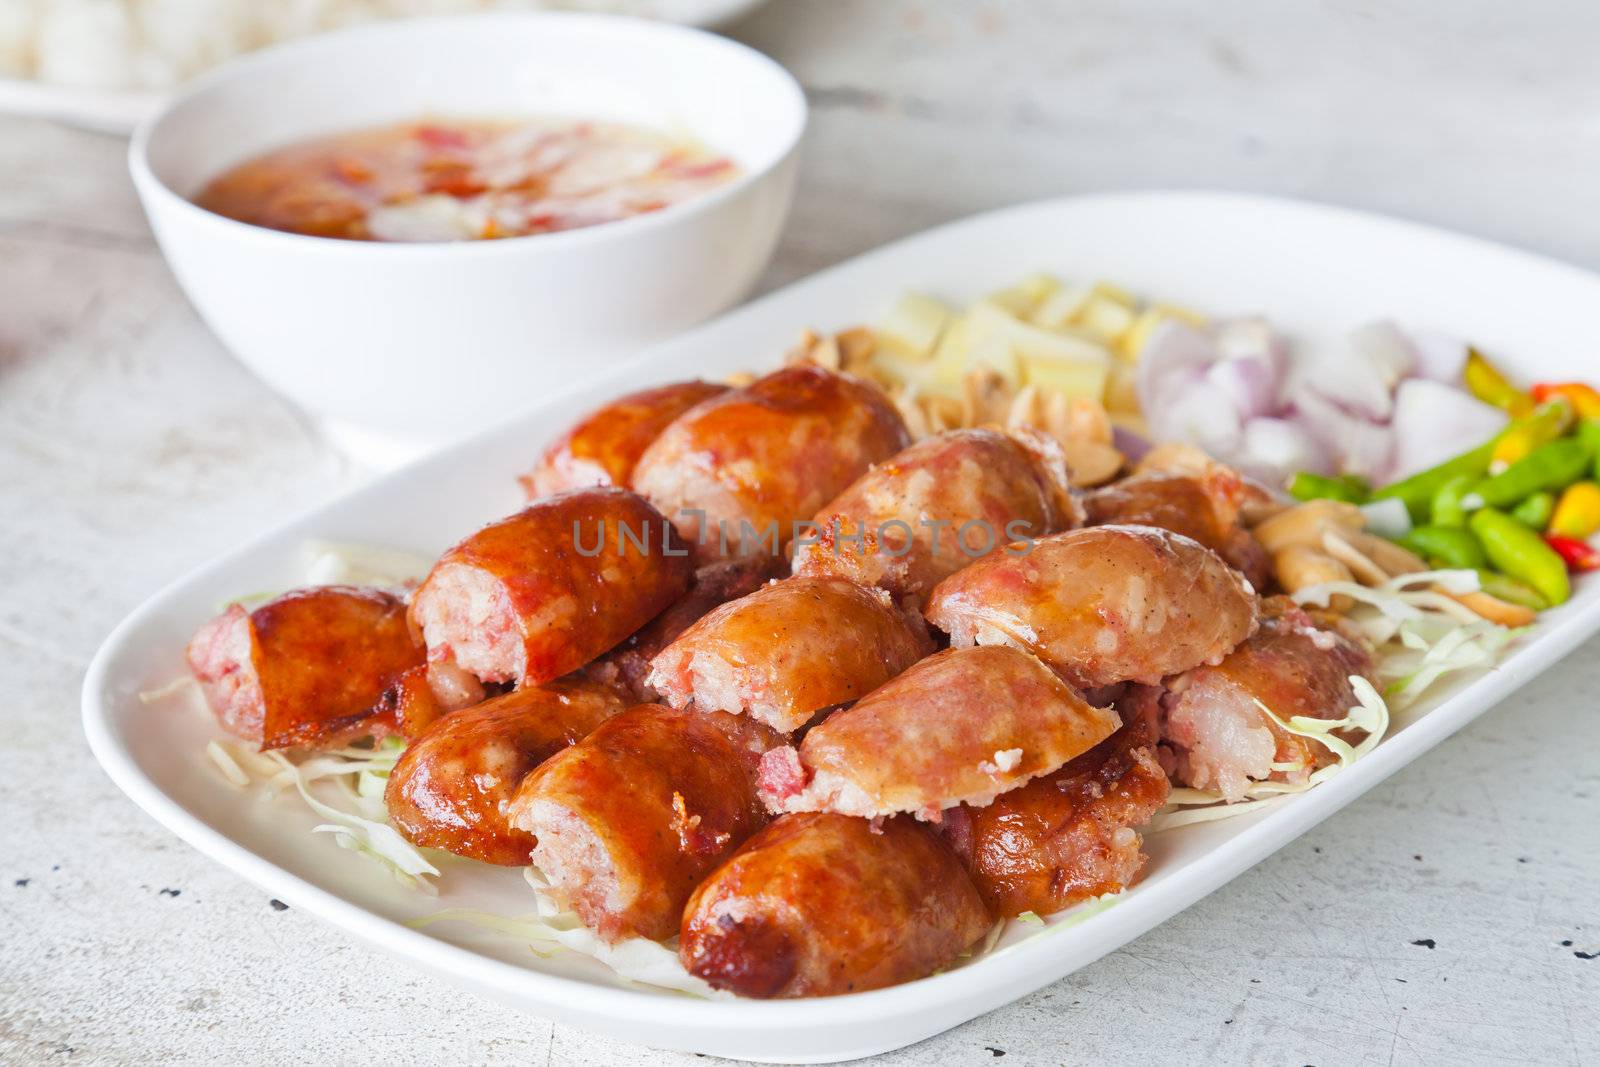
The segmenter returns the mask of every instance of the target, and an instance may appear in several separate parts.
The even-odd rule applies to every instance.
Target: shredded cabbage
[[[409,921],[406,925],[420,929],[438,922],[461,922],[528,941],[534,953],[544,957],[565,950],[594,958],[628,983],[715,1000],[729,996],[687,972],[679,960],[674,941],[657,942],[635,936],[612,944],[604,942],[585,926],[577,914],[563,905],[542,873],[533,867],[524,868],[524,876],[533,891],[536,911],[530,915],[508,917],[473,909],[451,908]]]
[[[431,565],[430,560],[410,552],[370,545],[322,540],[307,540],[301,547],[306,583],[314,585],[341,584],[388,587],[398,586],[423,578]]]
[[[961,956],[963,962],[983,958],[996,951],[999,942],[1005,934],[1019,926],[1034,927],[1034,932],[1000,951],[1007,951],[1019,944],[1047,935],[1053,931],[1073,927],[1116,904],[1121,898],[1121,893],[1108,893],[1082,901],[1072,907],[1045,918],[1032,911],[1024,911],[1009,920],[998,921],[982,941]]]
[[[338,844],[375,860],[402,884],[431,896],[438,890],[429,879],[440,874],[424,854],[389,826],[382,791],[404,746],[402,739],[389,737],[371,748],[352,746],[314,754],[296,763],[280,752],[257,753],[237,743],[212,740],[206,747],[207,756],[230,785],[241,788],[260,780],[269,799],[292,787],[304,803],[328,822],[315,826],[312,832],[333,834]],[[418,929],[439,921],[459,921],[529,940],[536,953],[547,956],[555,952],[568,951],[595,958],[625,980],[655,988],[706,997],[725,997],[683,969],[672,946],[634,937],[613,945],[603,942],[584,926],[577,914],[561,906],[547,881],[532,867],[523,872],[533,890],[536,915],[511,918],[471,909],[448,909],[410,922]],[[338,794],[339,806],[313,794],[316,782]]]
[[[405,745],[393,737],[370,749],[345,749],[319,754],[297,764],[276,750],[265,754],[281,771],[268,782],[269,796],[291,783],[307,806],[329,822],[313,827],[313,833],[333,833],[336,843],[379,862],[402,884],[433,896],[438,890],[426,879],[440,875],[438,869],[414,846],[388,824],[381,794],[364,794],[348,779],[366,774],[387,776]],[[322,779],[333,779],[333,785],[365,815],[348,811],[318,799],[311,791],[311,784]]]
[[[254,753],[240,745],[214,740],[208,742],[205,754],[227,784],[243,790],[256,778],[266,779],[266,796],[273,797],[292,784],[306,805],[329,822],[316,826],[312,832],[333,834],[337,844],[375,859],[402,883],[432,896],[437,890],[427,879],[440,874],[427,857],[387,824],[387,812],[382,799],[388,776],[404,747],[404,740],[390,737],[370,748],[352,746],[313,755],[297,763],[280,752]],[[422,577],[430,562],[412,553],[375,546],[310,539],[300,546],[307,585],[346,584],[398,587]],[[164,686],[138,694],[142,702],[152,703],[199,686],[193,677],[187,675]],[[346,811],[312,795],[310,784],[324,780],[356,809]],[[277,596],[277,592],[259,591],[228,603],[262,603]]]
[[[1150,820],[1147,832],[1154,833],[1180,826],[1232,817],[1257,810],[1285,795],[1304,792],[1333,776],[1371,751],[1386,734],[1390,723],[1389,709],[1384,699],[1366,678],[1353,674],[1349,680],[1358,702],[1340,719],[1326,720],[1296,715],[1285,721],[1259,700],[1254,701],[1260,711],[1286,732],[1316,741],[1334,753],[1336,762],[1316,770],[1299,782],[1262,781],[1252,782],[1245,793],[1247,800],[1231,803],[1215,791],[1175,787],[1169,796],[1167,807]],[[1362,730],[1365,735],[1358,744],[1352,745],[1334,734],[1351,729]]]
[[[336,844],[376,860],[402,884],[432,896],[438,891],[428,879],[440,873],[423,853],[387,824],[382,787],[405,745],[400,738],[388,738],[371,748],[349,747],[316,754],[296,764],[281,752],[254,753],[242,745],[213,740],[206,745],[207,756],[227,783],[243,789],[256,780],[264,780],[264,798],[273,799],[291,785],[303,802],[327,822],[314,827],[312,833],[333,833]],[[312,784],[324,781],[353,811],[313,795]]]
[[[1390,723],[1390,704],[1398,711],[1410,707],[1443,676],[1458,671],[1492,667],[1506,645],[1524,631],[1509,629],[1484,619],[1452,597],[1478,590],[1480,586],[1478,574],[1469,570],[1436,570],[1398,576],[1374,588],[1347,581],[1323,583],[1300,590],[1293,597],[1299,603],[1326,607],[1336,595],[1357,601],[1346,617],[1376,649],[1378,679],[1384,684],[1384,696],[1359,675],[1349,678],[1359,703],[1342,719],[1326,721],[1297,716],[1285,722],[1258,700],[1259,710],[1285,731],[1317,741],[1336,755],[1338,761],[1318,770],[1301,782],[1252,781],[1242,802],[1226,803],[1220,794],[1208,790],[1174,789],[1164,810],[1150,821],[1150,833],[1253,812],[1285,795],[1305,792],[1371,751],[1386,734]],[[1334,733],[1355,728],[1365,732],[1363,740],[1354,747]],[[1275,772],[1294,769],[1274,764]]]
[[[156,688],[140,691],[137,695],[141,703],[147,705],[160,702],[182,693],[186,693],[199,685],[198,681],[191,675],[186,674]]]
[[[421,580],[431,566],[431,560],[408,551],[358,543],[309,539],[301,543],[299,552],[304,586],[340,585],[372,586],[399,592]],[[283,593],[283,589],[267,589],[236,596],[217,604],[215,609],[220,612],[236,604],[252,609],[275,599]]]
[[[227,782],[237,788],[242,789],[248,787],[251,781],[250,776],[240,767],[239,763],[221,742],[214,740],[207,743],[206,750],[207,754]]]
[[[1359,602],[1347,617],[1378,650],[1378,673],[1397,709],[1407,708],[1441,677],[1455,671],[1492,667],[1507,644],[1524,631],[1497,626],[1446,594],[1463,594],[1480,589],[1478,574],[1469,570],[1444,570],[1401,575],[1378,587],[1365,587],[1352,582],[1329,582],[1303,589],[1294,595],[1298,603],[1326,606],[1334,596],[1346,596]]]
[[[1041,917],[1033,912],[1022,912],[1011,922],[1032,927],[1040,927],[1023,941],[1031,941],[1076,926],[1111,907],[1120,901],[1121,893],[1106,893],[1083,901],[1073,907],[1053,914],[1048,917]],[[1011,945],[999,951],[1008,951],[1016,945]],[[1005,923],[1005,927],[1010,929],[1011,923]]]

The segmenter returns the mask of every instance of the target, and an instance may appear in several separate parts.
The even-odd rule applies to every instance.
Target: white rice
[[[707,0],[0,0],[0,75],[101,90],[161,89],[176,85],[235,55],[299,36],[381,19],[437,14],[554,9],[601,11],[695,22],[706,14]]]

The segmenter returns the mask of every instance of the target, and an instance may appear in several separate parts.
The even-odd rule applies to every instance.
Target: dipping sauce
[[[603,224],[655,211],[695,197],[737,176],[737,164],[698,145],[647,128],[619,123],[564,120],[499,121],[455,120],[401,124],[314,139],[267,153],[233,168],[211,181],[195,199],[200,207],[246,223],[299,234],[355,240],[433,242],[525,236]]]

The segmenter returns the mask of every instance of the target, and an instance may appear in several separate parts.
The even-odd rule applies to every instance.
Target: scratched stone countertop
[[[356,484],[364,473],[339,459],[293,411],[227,357],[174,288],[125,179],[121,139],[0,117],[0,812],[0,1063],[329,1063],[688,1064],[696,1060],[618,1043],[507,1010],[380,958],[295,910],[281,908],[138,813],[92,763],[78,724],[78,687],[88,659],[109,628],[145,595],[254,531]],[[1124,187],[1208,186],[1267,191],[1361,206],[1464,229],[1600,269],[1600,8],[1559,3],[1273,4],[780,0],[729,31],[787,63],[805,83],[814,108],[795,216],[764,285],[776,286],[889,240],[974,211],[1046,195]],[[1459,735],[1222,890],[1117,952],[1031,997],[882,1060],[886,1064],[1234,1063],[1597,1063],[1600,1055],[1600,642],[1592,642]]]

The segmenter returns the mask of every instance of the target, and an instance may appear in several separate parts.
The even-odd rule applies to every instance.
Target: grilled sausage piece
[[[292,746],[327,747],[367,734],[382,734],[395,730],[392,716],[376,713],[384,692],[408,669],[423,663],[423,650],[407,630],[404,603],[380,590],[342,586],[325,586],[290,592],[248,612],[237,603],[199,629],[187,647],[188,667],[201,684],[209,704],[224,728],[266,750]]]
[[[795,542],[795,574],[835,574],[887,589],[895,598],[919,602],[944,577],[1006,544],[1058,532],[1082,524],[1082,511],[1068,491],[1066,464],[1054,440],[1024,430],[1011,435],[990,429],[958,429],[931,436],[876,465],[818,512],[814,520],[820,534]]]
[[[1313,616],[1282,596],[1264,601],[1262,625],[1255,635],[1215,666],[1201,666],[1167,682],[1164,741],[1175,753],[1174,779],[1180,784],[1220,792],[1228,800],[1242,800],[1251,781],[1273,780],[1297,783],[1335,758],[1328,747],[1285,731],[1262,712],[1256,701],[1263,703],[1282,721],[1298,716],[1321,719],[1342,719],[1357,701],[1349,678],[1357,675],[1373,680],[1374,659],[1359,639],[1342,631],[1334,618]]]
[[[870,820],[830,813],[784,815],[749,841],[698,888],[683,914],[679,956],[686,969],[718,988],[751,997],[827,996],[869,990],[921,978],[951,963],[994,925],[970,879],[951,848],[938,835],[910,818],[896,817],[875,828]]]
[[[543,687],[525,687],[448,715],[437,721],[404,751],[390,775],[384,796],[392,823],[412,842],[488,863],[511,866],[527,865],[535,838],[510,826],[504,810],[525,776],[551,756],[577,742],[627,705],[612,691],[604,687],[558,681]]]
[[[1241,507],[1254,489],[1229,468],[1215,464],[1203,475],[1148,471],[1086,493],[1083,502],[1089,525],[1121,524],[1154,526],[1184,535],[1213,550],[1245,575],[1257,592],[1266,588],[1271,576],[1270,561],[1264,550],[1238,521]]]
[[[576,488],[600,485],[630,486],[634,469],[643,452],[670,423],[697,404],[727,390],[728,386],[701,381],[686,381],[639,391],[610,402],[584,417],[546,449],[535,468],[520,478],[530,500]]]
[[[950,634],[953,646],[1005,643],[1029,649],[1080,689],[1126,681],[1157,683],[1164,677],[1206,663],[1216,663],[1257,628],[1257,599],[1244,577],[1194,540],[1168,531],[1142,526],[1097,526],[1042,538],[1025,554],[997,553],[958,572],[935,588],[925,612],[930,621]]]
[[[1115,734],[1057,771],[997,798],[991,805],[952,811],[943,826],[959,854],[963,857],[989,908],[1006,919],[1025,912],[1047,915],[1094,896],[1119,892],[1133,881],[1145,863],[1137,830],[1166,803],[1171,786],[1154,756],[1156,733],[1150,713],[1135,711]],[[1137,687],[1127,700],[1153,705],[1162,691],[1155,687]]]
[[[609,942],[636,935],[660,941],[676,932],[683,906],[697,882],[768,820],[754,789],[759,756],[782,738],[746,717],[641,704],[610,719],[573,747],[561,751],[524,779],[506,812],[511,826],[536,837],[533,860],[593,931]]]
[[[762,800],[774,811],[830,811],[869,817],[906,812],[937,822],[943,810],[962,803],[978,805],[1055,769],[1107,738],[1120,725],[1113,710],[1092,707],[1032,654],[1002,645],[947,650],[924,660],[810,730],[796,749],[775,749],[762,758]]]
[[[699,569],[689,592],[617,647],[584,668],[580,673],[586,678],[612,687],[631,703],[656,702],[661,695],[646,681],[652,660],[691,626],[716,607],[750,594],[777,576],[783,565],[780,557],[757,556],[709,564]]]
[[[411,623],[424,634],[430,659],[452,663],[490,683],[515,681],[526,686],[544,683],[585,664],[637,630],[689,589],[693,568],[686,551],[662,516],[639,496],[622,489],[603,487],[570,491],[544,499],[466,538],[441,556],[415,594],[410,610]]]
[[[885,592],[833,577],[792,577],[769,584],[743,598],[714,609],[661,652],[653,662],[648,682],[670,705],[746,713],[783,732],[794,731],[822,709],[859,698],[934,650],[921,620],[898,609]]]
[[[391,721],[396,732],[409,740],[416,739],[437,720],[452,711],[478,704],[486,699],[486,690],[476,677],[447,662],[420,663],[401,673],[385,691],[375,713]]]
[[[867,383],[813,365],[785,367],[748,385],[702,402],[665,429],[638,461],[633,486],[668,516],[704,559],[780,553],[794,535],[794,525],[808,519],[873,464],[903,449],[911,441],[901,416],[882,392]]]

